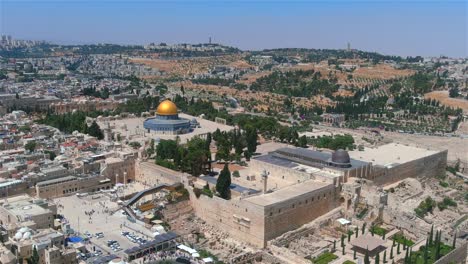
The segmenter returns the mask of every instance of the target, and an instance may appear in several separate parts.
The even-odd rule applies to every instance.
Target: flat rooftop
[[[72,181],[77,179],[77,177],[73,176],[65,176],[67,177],[63,177],[55,179],[48,180],[40,182],[37,183],[38,186],[44,186],[56,184],[64,182]]]
[[[430,150],[396,143],[391,143],[375,148],[366,148],[362,151],[355,150],[349,152],[350,157],[354,159],[370,162],[377,165],[388,166],[404,163],[414,160],[432,155],[438,153],[439,151]]]
[[[372,251],[378,248],[379,247],[385,247],[385,241],[375,236],[371,236],[367,234],[359,237],[353,240],[350,244],[354,246],[362,249],[366,249],[370,251]]]
[[[32,202],[32,199],[26,196],[17,196],[16,199],[10,199],[12,198],[7,199],[8,203],[7,205],[3,205],[3,207],[7,210],[13,215],[21,217],[23,220],[27,217],[33,215],[40,215],[48,213],[52,212],[51,211],[40,206],[39,205]]]
[[[240,193],[252,194],[260,192],[260,191],[242,186],[235,183],[231,183],[230,188],[233,191]],[[217,181],[217,178],[210,176],[203,176],[198,178],[214,185],[216,185]]]
[[[279,203],[284,202],[302,195],[322,189],[333,184],[329,183],[311,180],[308,181],[289,186],[270,193],[260,195],[247,198],[245,200],[257,205],[266,207],[270,205]]]

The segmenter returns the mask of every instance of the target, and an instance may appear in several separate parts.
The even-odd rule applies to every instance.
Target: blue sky
[[[210,35],[215,42],[247,49],[257,49],[287,47],[316,48],[345,48],[348,40],[353,48],[395,55],[449,56],[468,57],[468,20],[467,15],[468,1],[437,1],[433,0],[421,1],[355,0],[303,1],[183,1],[179,0],[165,1],[98,0],[94,1],[67,0],[57,1],[16,1],[0,0],[0,30],[2,34],[12,34],[15,38],[45,40],[67,44],[100,43],[143,44],[151,42],[183,43],[194,43],[207,42]]]

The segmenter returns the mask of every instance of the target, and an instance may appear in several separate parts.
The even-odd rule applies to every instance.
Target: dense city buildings
[[[277,49],[245,51],[215,43],[177,44],[119,45],[111,44],[61,45],[35,41],[22,41],[2,35],[0,48],[0,264],[133,263],[391,263],[465,263],[467,250],[468,136],[468,60],[464,58],[433,57],[429,58],[392,56],[352,49],[349,43],[346,49]]]

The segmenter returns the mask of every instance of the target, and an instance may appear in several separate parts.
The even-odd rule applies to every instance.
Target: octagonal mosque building
[[[188,119],[179,117],[178,113],[178,109],[176,104],[167,99],[161,102],[157,108],[155,117],[152,117],[145,120],[143,125],[144,129],[146,129],[148,133],[152,132],[160,134],[165,134],[172,135],[183,134],[191,132],[197,124],[195,120],[195,122]]]

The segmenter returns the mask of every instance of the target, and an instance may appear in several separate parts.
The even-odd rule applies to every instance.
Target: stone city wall
[[[149,161],[137,163],[136,168],[136,181],[140,182],[147,185],[152,186],[164,183],[171,185],[175,183],[182,182],[183,173],[171,170],[157,165],[152,162]]]
[[[325,187],[295,197],[279,203],[268,206],[265,209],[265,238],[267,241],[277,237],[288,231],[296,229],[339,206],[339,194],[338,189],[335,189],[334,185],[331,184]]]
[[[258,206],[244,200],[225,200],[216,196],[211,198],[202,194],[198,199],[195,195],[192,188],[188,187],[190,195],[190,200],[195,213],[198,217],[220,230],[228,233],[238,240],[243,241],[258,247],[265,247],[264,219],[264,211],[263,207]]]
[[[444,174],[446,169],[447,161],[447,150],[445,150],[432,155],[394,166],[394,167],[386,169],[385,173],[380,173],[374,182],[379,185],[385,185],[393,183],[410,177],[415,178],[422,178],[435,177]]]

